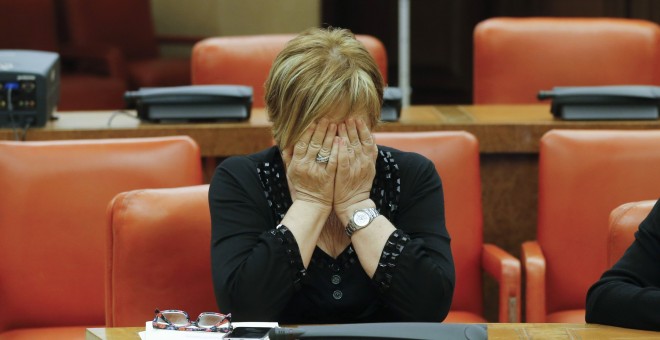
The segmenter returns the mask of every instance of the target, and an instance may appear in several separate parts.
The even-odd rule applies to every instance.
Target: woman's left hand
[[[340,141],[338,159],[338,164],[336,172],[333,207],[338,217],[347,216],[348,209],[354,204],[369,199],[374,177],[376,173],[375,164],[377,157],[377,147],[373,137],[366,123],[360,118],[348,118],[347,121],[339,126],[339,133]]]

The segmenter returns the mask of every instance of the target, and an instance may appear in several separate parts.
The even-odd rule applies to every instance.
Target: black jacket
[[[595,323],[631,328],[660,331],[660,203],[656,203],[649,215],[644,219],[635,235],[635,240],[622,257],[613,267],[605,272],[600,279],[589,290],[587,294],[586,313],[586,322]]]
[[[209,194],[212,223],[212,267],[216,298],[220,311],[232,314],[237,321],[274,321],[291,324],[305,324],[404,321],[442,321],[448,312],[452,299],[455,277],[449,237],[445,224],[442,184],[432,162],[419,155],[380,146],[371,196],[381,213],[398,228],[390,237],[373,278],[368,277],[350,245],[336,260],[317,247],[314,252],[308,268],[304,269],[295,239],[290,231],[275,228],[292,203],[279,150],[274,147],[252,155],[228,158],[218,167],[211,183]]]

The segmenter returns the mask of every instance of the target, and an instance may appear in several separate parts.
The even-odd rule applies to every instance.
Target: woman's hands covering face
[[[329,207],[333,207],[333,196],[338,159],[339,145],[339,137],[336,137],[337,131],[337,124],[331,123],[323,117],[318,123],[313,123],[305,132],[295,145],[283,151],[282,156],[286,165],[287,177],[293,188],[295,199],[316,203]],[[327,163],[317,161],[318,156],[324,157],[329,156]]]
[[[370,131],[365,122],[359,118],[349,118],[344,122],[337,125],[324,118],[309,127],[298,142],[293,146],[282,152],[282,156],[286,165],[288,181],[293,188],[294,198],[334,208],[336,214],[343,214],[352,205],[369,198],[370,193],[375,173],[375,163],[377,156],[377,147]],[[328,163],[323,163],[316,159],[320,157],[329,156]]]
[[[341,139],[338,148],[338,163],[336,173],[334,190],[333,207],[338,216],[346,213],[350,206],[369,198],[374,178],[376,173],[375,164],[377,157],[377,147],[370,131],[365,122],[359,118],[349,118],[345,123],[340,124],[338,133]]]

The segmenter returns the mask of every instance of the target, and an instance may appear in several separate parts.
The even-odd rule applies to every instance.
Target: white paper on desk
[[[214,339],[223,339],[226,333],[214,332],[181,331],[173,330],[154,329],[152,326],[152,321],[147,321],[145,327],[145,332],[140,332],[140,336],[142,340],[186,340],[191,339],[195,340]],[[278,322],[232,322],[232,327],[270,327],[268,328],[278,327]]]

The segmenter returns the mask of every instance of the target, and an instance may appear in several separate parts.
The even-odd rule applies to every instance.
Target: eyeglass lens
[[[225,320],[225,316],[215,313],[204,313],[199,317],[198,326],[203,327],[211,327],[216,325],[220,323]]]
[[[173,324],[176,325],[184,325],[184,326],[189,324],[188,316],[181,312],[162,312],[162,315]]]

